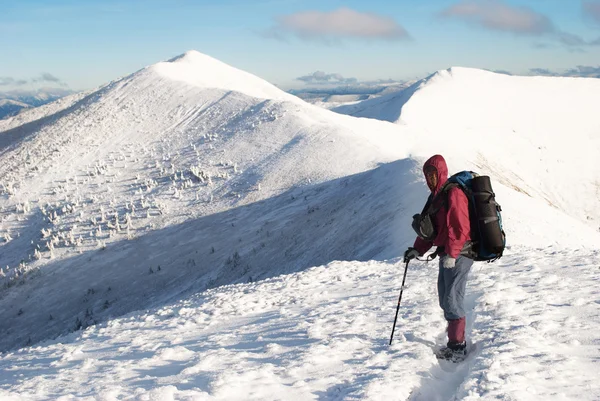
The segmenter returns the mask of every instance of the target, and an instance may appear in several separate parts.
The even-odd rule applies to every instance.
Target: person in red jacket
[[[430,199],[432,203],[428,210],[433,211],[432,220],[436,235],[431,242],[417,236],[413,246],[406,251],[404,255],[406,261],[425,254],[432,246],[438,247],[436,251],[440,257],[438,279],[438,287],[439,305],[443,309],[445,318],[448,322],[448,341],[447,346],[441,349],[437,356],[449,359],[466,354],[465,327],[466,323],[465,316],[464,298],[467,280],[473,261],[466,256],[471,237],[470,232],[469,203],[465,194],[459,187],[452,187],[447,190],[447,194],[436,197],[442,189],[448,178],[448,169],[444,158],[440,155],[434,155],[424,164],[423,171],[431,194]]]

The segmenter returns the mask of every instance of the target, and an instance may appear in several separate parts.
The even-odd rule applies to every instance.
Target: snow
[[[486,171],[503,184],[534,198],[543,200],[548,204],[585,222],[597,230],[600,225],[600,211],[597,206],[600,198],[600,165],[588,150],[600,148],[600,126],[595,105],[600,104],[600,80],[591,78],[535,77],[510,76],[481,70],[456,67],[438,72],[403,91],[335,110],[360,117],[376,118],[419,129],[429,142],[439,143],[438,152],[457,156],[458,161],[466,159],[475,171]]]
[[[2,197],[0,230],[4,284],[11,287],[0,315],[7,320],[0,337],[0,350],[47,338],[179,296],[184,292],[200,291],[221,284],[267,277],[320,264],[337,259],[356,258],[369,259],[394,244],[394,228],[388,221],[407,218],[398,213],[403,201],[382,209],[383,200],[397,196],[413,179],[406,166],[416,166],[410,161],[394,162],[408,155],[394,126],[380,122],[362,122],[303,103],[261,99],[217,87],[206,88],[167,78],[149,67],[77,99],[66,99],[66,109],[56,108],[39,119],[8,129],[1,137],[5,145],[0,169]],[[365,200],[365,186],[387,195]],[[35,322],[53,315],[52,323],[35,329]],[[312,243],[316,233],[326,239],[319,245]],[[239,263],[228,262],[236,253],[242,257]],[[160,276],[148,272],[162,266]],[[390,174],[398,177],[398,182],[389,181]],[[111,287],[109,300],[102,295]],[[65,288],[65,282],[81,283]],[[372,170],[382,163],[389,167]],[[351,212],[357,220],[345,218]]]
[[[347,106],[359,103],[366,100],[370,100],[381,97],[390,93],[396,93],[412,85],[415,82],[405,82],[401,83],[395,82],[389,83],[367,83],[354,86],[349,85],[327,88],[319,88],[292,90],[290,92],[307,102],[326,109],[334,109],[341,110],[348,109]]]
[[[9,131],[13,129],[17,130],[23,125],[49,117],[59,112],[67,109],[86,95],[88,93],[78,93],[61,98],[51,103],[21,111],[18,115],[6,118],[7,119],[0,120],[0,131],[3,137],[9,135]],[[0,151],[5,146],[0,141]]]
[[[0,356],[0,397],[21,396],[25,399],[142,399],[255,400],[295,399],[403,399],[418,400],[477,399],[562,400],[566,399],[595,400],[600,394],[595,365],[600,353],[598,346],[598,299],[597,295],[599,251],[576,254],[551,249],[537,250],[512,248],[499,264],[475,266],[471,276],[467,304],[470,308],[468,332],[478,351],[461,366],[438,362],[430,349],[445,336],[443,319],[433,296],[437,266],[411,262],[393,345],[388,345],[403,265],[399,260],[360,262],[338,262],[254,283],[223,286],[156,309],[138,312],[50,341]]]
[[[506,77],[467,68],[443,71],[396,95],[404,98],[396,121],[378,121],[377,107],[370,107],[371,119],[338,114],[306,103],[253,76],[194,51],[146,68],[87,93],[68,97],[0,122],[0,370],[0,399],[55,399],[385,399],[599,399],[600,391],[594,377],[599,338],[598,294],[600,173],[595,163],[600,128],[592,108],[598,92],[592,80]],[[470,169],[491,175],[509,241],[506,255],[496,264],[475,263],[468,291],[468,335],[475,347],[467,362],[459,366],[439,364],[430,349],[444,340],[444,323],[435,296],[436,266],[411,262],[394,346],[387,346],[403,270],[399,256],[412,243],[411,216],[420,211],[427,194],[420,169],[425,158],[442,152],[451,170]],[[510,88],[522,104],[504,107]],[[478,106],[473,116],[463,109]],[[577,140],[586,147],[568,145]]]
[[[21,102],[9,99],[0,99],[0,106],[18,106],[22,108],[26,108],[30,106],[26,104]]]
[[[25,109],[29,108],[30,106],[26,104],[21,102],[8,99],[0,99],[0,120],[15,115],[19,113]]]
[[[297,102],[298,98],[284,92],[273,85],[253,75],[230,66],[202,53],[195,51],[189,51],[168,61],[152,65],[149,69],[165,77],[192,85],[205,88],[216,88],[235,91],[258,98],[284,100]]]

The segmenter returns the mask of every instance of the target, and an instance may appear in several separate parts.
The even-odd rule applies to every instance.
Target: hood
[[[438,180],[437,185],[433,193],[437,194],[441,188],[446,182],[448,178],[448,170],[447,165],[444,158],[440,155],[434,155],[426,161],[423,167],[423,173],[427,167],[432,166],[436,168],[438,175]]]

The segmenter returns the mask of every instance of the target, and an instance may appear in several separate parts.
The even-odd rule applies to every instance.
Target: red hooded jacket
[[[471,239],[470,232],[469,206],[467,197],[461,188],[453,187],[448,190],[447,203],[447,207],[443,203],[443,198],[436,201],[442,203],[440,208],[435,215],[433,220],[437,230],[437,237],[431,242],[424,240],[419,237],[415,240],[414,247],[421,256],[433,246],[444,247],[444,252],[454,259],[458,257],[466,242]],[[440,155],[434,155],[423,165],[423,171],[430,166],[434,167],[437,171],[437,184],[435,190],[431,192],[435,197],[448,179],[448,169],[444,158]]]

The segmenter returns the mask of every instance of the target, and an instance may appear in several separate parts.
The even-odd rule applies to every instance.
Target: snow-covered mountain
[[[339,259],[369,259],[387,250],[389,256],[400,252],[393,222],[407,219],[399,211],[408,205],[398,192],[413,180],[414,162],[399,160],[408,156],[396,127],[380,122],[360,121],[311,106],[259,79],[194,51],[181,57],[149,67],[80,98],[63,98],[64,108],[54,108],[24,124],[9,118],[0,137],[2,197],[1,249],[5,285],[12,285],[0,302],[10,304],[0,312],[7,321],[0,338],[2,349],[38,340],[123,313],[163,302],[184,291],[196,291],[233,282],[254,280]],[[33,327],[34,322],[52,315],[52,320],[43,327]],[[396,198],[393,205],[381,206],[391,196]],[[372,195],[372,190],[385,193],[386,197]],[[148,274],[161,266],[161,275]],[[64,288],[66,282],[80,283]],[[29,112],[18,118],[27,120]]]
[[[0,92],[0,120],[8,118],[16,115],[25,109],[29,108],[33,108],[47,104],[74,93],[73,91],[67,89],[57,88],[41,88],[43,89],[31,90],[16,90],[5,92]]]
[[[581,398],[600,395],[589,369],[598,353],[594,328],[600,328],[600,318],[595,314],[599,234],[597,230],[600,173],[594,163],[600,129],[590,107],[563,104],[571,120],[565,123],[545,99],[549,94],[583,104],[580,81],[551,78],[538,86],[537,78],[500,82],[493,73],[458,68],[439,73],[402,92],[396,119],[355,118],[313,106],[254,76],[194,51],[146,68],[88,93],[73,95],[0,122],[0,281],[0,351],[0,396],[47,400],[61,397],[185,399],[383,399],[449,399],[452,395],[514,398],[522,372],[503,366],[510,358],[528,359],[529,391],[547,399],[557,395]],[[443,335],[442,318],[435,304],[435,270],[413,263],[396,346],[386,347],[402,271],[398,258],[414,238],[409,221],[421,208],[427,193],[420,170],[423,161],[436,152],[445,155],[451,171],[472,169],[492,176],[510,245],[501,263],[476,267],[470,297],[469,334],[478,345],[471,361],[458,371],[441,372],[429,348]],[[506,109],[501,93],[511,85],[523,104]],[[381,103],[363,104],[377,118],[392,110]],[[555,384],[542,389],[548,364],[553,362]],[[535,92],[547,104],[549,115],[533,100]],[[586,146],[567,146],[569,139],[587,139]],[[583,92],[588,102],[596,100],[597,90]],[[565,355],[577,357],[574,365],[563,364]],[[566,125],[572,127],[573,135],[557,134]],[[573,275],[586,278],[580,286]]]
[[[19,89],[0,92],[0,99],[5,99],[12,100],[27,104],[32,107],[37,107],[54,101],[74,93],[72,90],[64,88],[50,87],[43,87],[45,88],[31,89]]]
[[[600,228],[600,210],[597,205],[600,198],[600,165],[589,151],[596,152],[600,149],[600,121],[597,117],[597,106],[600,102],[600,81],[592,78],[530,77],[510,76],[482,70],[456,67],[438,72],[404,90],[375,99],[333,109],[338,112],[355,116],[379,119],[420,129],[424,141],[436,142],[447,152],[467,158],[477,169],[495,173],[496,178],[505,185],[523,193],[532,198],[543,199],[547,204],[572,216],[596,229]]]
[[[298,89],[290,90],[289,92],[309,103],[314,104],[327,109],[330,109],[346,105],[354,104],[365,100],[374,99],[388,94],[397,92],[410,86],[413,82],[388,82],[384,83],[369,83],[331,87]]]
[[[0,119],[12,116],[18,114],[22,110],[30,107],[29,105],[22,102],[17,101],[9,99],[0,99]]]

